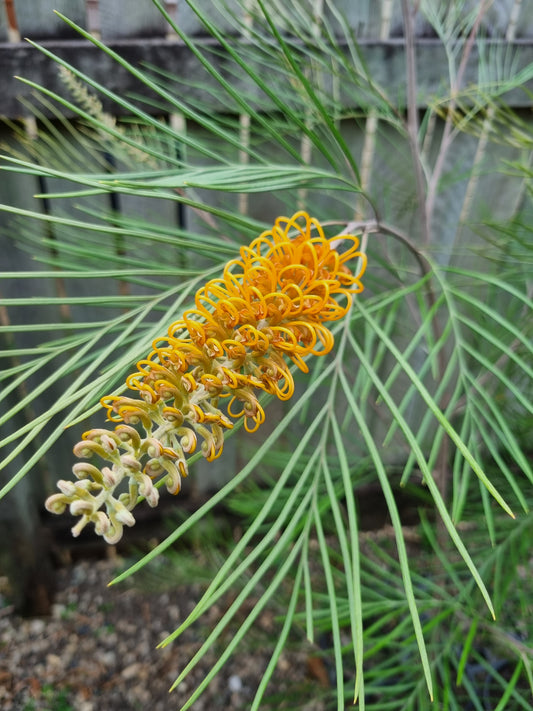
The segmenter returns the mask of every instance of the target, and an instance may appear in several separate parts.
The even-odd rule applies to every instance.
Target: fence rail
[[[25,36],[36,40],[73,37],[76,33],[53,12],[58,11],[83,28],[107,41],[120,38],[164,37],[172,30],[151,0],[56,0],[0,0],[0,41],[17,40]],[[401,1],[395,0],[337,0],[334,13],[328,4],[315,0],[309,0],[310,25],[314,14],[329,23],[334,30],[339,28],[339,15],[343,15],[359,39],[381,37],[385,28],[387,36],[394,37],[403,35]],[[161,4],[175,23],[188,34],[195,36],[205,34],[205,30],[193,7],[217,22],[220,31],[240,33],[235,28],[235,19],[242,11],[242,2],[227,0],[217,3],[212,0],[197,0],[190,4],[185,0],[162,0]],[[481,32],[488,37],[505,37],[512,25],[512,32],[518,38],[533,37],[533,0],[493,0],[484,14]],[[453,0],[437,4],[442,18],[457,7],[457,21],[475,11],[475,3],[465,3],[455,6]],[[415,22],[415,33],[421,38],[435,33],[430,24],[420,15]],[[278,5],[282,10],[286,3],[281,0],[270,0],[269,7],[275,11]],[[245,6],[252,10],[254,3],[249,1]],[[277,18],[284,17],[281,11]]]

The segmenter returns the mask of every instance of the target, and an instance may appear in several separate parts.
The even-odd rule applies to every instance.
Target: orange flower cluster
[[[351,235],[327,239],[319,222],[300,211],[290,218],[278,217],[274,227],[240,250],[240,257],[226,264],[222,278],[210,281],[196,293],[195,306],[169,327],[168,335],[154,342],[151,354],[137,364],[137,371],[127,378],[127,386],[136,396],[111,396],[101,399],[109,420],[117,424],[113,430],[95,429],[85,433],[73,452],[82,459],[97,454],[110,465],[99,468],[88,462],[79,462],[72,467],[77,481],[58,481],[59,493],[47,498],[47,509],[60,514],[67,508],[80,519],[72,531],[75,536],[92,520],[96,531],[112,544],[122,538],[123,526],[135,524],[131,512],[141,495],[154,507],[160,497],[153,480],[164,477],[167,488],[174,495],[180,491],[182,478],[188,474],[186,456],[195,452],[199,438],[202,455],[210,461],[221,455],[225,430],[232,428],[234,419],[243,417],[246,430],[254,432],[266,417],[257,395],[264,391],[286,401],[294,394],[294,382],[287,358],[307,373],[306,355],[324,355],[333,348],[333,336],[324,323],[342,318],[350,308],[352,294],[362,292],[361,278],[366,266],[366,256],[358,251],[359,239]],[[358,258],[358,275],[351,274],[345,262]],[[340,239],[349,246],[341,254],[333,247]],[[115,497],[115,491],[127,479],[129,489]]]

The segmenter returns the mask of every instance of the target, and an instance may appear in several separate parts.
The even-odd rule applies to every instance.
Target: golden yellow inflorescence
[[[272,228],[240,250],[240,257],[226,264],[222,278],[210,281],[195,294],[195,306],[169,327],[167,335],[155,341],[150,355],[137,363],[137,370],[125,381],[135,397],[122,395],[103,397],[102,402],[115,429],[90,429],[73,449],[77,457],[87,459],[96,454],[109,464],[100,468],[89,462],[77,462],[72,469],[77,481],[58,481],[59,492],[46,500],[47,510],[61,514],[67,509],[80,519],[72,530],[75,536],[91,521],[96,531],[112,544],[121,539],[124,525],[131,526],[135,521],[131,512],[141,495],[151,507],[158,504],[159,493],[153,481],[163,477],[170,493],[179,493],[182,478],[188,474],[186,456],[195,452],[199,439],[202,453],[210,462],[222,453],[225,430],[233,428],[233,420],[243,417],[246,430],[253,433],[266,418],[258,397],[262,390],[286,401],[294,394],[294,382],[287,358],[307,373],[306,355],[325,355],[333,348],[333,336],[323,322],[339,320],[349,311],[353,294],[362,291],[361,279],[366,266],[366,256],[358,250],[359,240],[351,234],[327,239],[319,222],[302,211],[289,218],[279,217]],[[345,262],[357,259],[358,273],[352,275]],[[340,254],[334,247],[340,239],[346,248]],[[115,495],[117,487],[128,489]]]

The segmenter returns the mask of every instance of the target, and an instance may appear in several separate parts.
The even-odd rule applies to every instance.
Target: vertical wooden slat
[[[39,134],[37,122],[34,116],[29,116],[24,119],[25,129],[29,139],[33,141],[38,140]],[[59,276],[54,281],[56,295],[61,298],[67,297],[64,280]],[[59,307],[60,314],[62,321],[70,321],[72,318],[69,305],[65,303],[61,303]],[[55,238],[52,226],[48,223],[44,223],[42,229],[49,236],[52,242]],[[45,198],[40,198],[43,214],[50,214],[50,208],[49,201]],[[42,194],[46,193],[46,181],[44,177],[38,178],[39,184],[39,188],[38,192]],[[53,246],[51,250],[53,253]]]
[[[368,192],[371,184],[372,169],[376,145],[376,139],[378,127],[378,115],[375,109],[371,109],[366,120],[363,146],[361,154],[360,165],[361,186],[362,192]],[[385,41],[389,37],[391,26],[394,0],[382,0],[381,7],[381,19],[379,31],[379,37],[381,41]],[[354,219],[357,221],[365,218],[365,209],[368,204],[363,195],[361,194],[356,197],[356,207],[354,213]]]
[[[317,38],[320,34],[324,13],[324,4],[323,0],[313,0],[312,9],[312,18],[310,24],[311,36]],[[303,134],[300,144],[300,153],[302,160],[305,165],[310,165],[312,158],[312,142],[309,135]],[[306,205],[308,192],[307,188],[301,188],[298,190],[297,201],[298,209],[306,209]],[[312,131],[313,123],[312,109],[306,112],[305,120],[305,124],[308,129]],[[310,79],[314,67],[311,66],[307,73]]]
[[[509,15],[509,19],[506,31],[506,41],[512,41],[516,37],[517,33],[519,20],[523,3],[523,0],[515,0],[511,8]]]
[[[521,11],[516,30],[516,36],[519,38],[533,38],[533,0],[522,0]]]
[[[99,5],[99,0],[86,0],[86,6],[87,28],[90,33],[97,39],[101,39],[101,29]]]
[[[5,14],[7,22],[7,34],[9,42],[19,42],[21,38],[14,4],[14,0],[5,0]]]
[[[6,9],[4,4],[0,1],[0,42],[2,43],[10,41],[8,34],[8,22],[6,14]]]
[[[165,0],[164,5],[166,11],[176,26],[178,26],[178,0]],[[168,25],[166,38],[174,40],[178,38],[178,36],[173,29],[171,25]]]
[[[472,164],[471,175],[466,188],[462,207],[459,219],[459,226],[464,225],[470,216],[475,195],[478,187],[480,175],[480,168],[485,157],[491,131],[494,119],[494,106],[489,106],[487,112],[479,138],[476,153]],[[505,39],[509,42],[515,40],[522,0],[514,0],[513,4],[510,9],[508,23],[505,34]]]
[[[10,581],[12,601],[18,609],[29,614],[48,615],[52,599],[53,575],[48,539],[43,533],[40,517],[42,496],[45,482],[46,465],[43,457],[30,475],[26,477],[4,498],[0,500],[0,574],[7,575]],[[0,270],[10,273],[10,278],[0,280],[0,324],[4,329],[0,336],[0,350],[6,351],[8,355],[0,358],[0,371],[22,366],[23,361],[16,355],[9,355],[17,349],[33,347],[43,340],[43,333],[31,333],[31,325],[45,319],[56,320],[52,307],[6,307],[2,302],[3,296],[28,297],[49,296],[53,294],[49,283],[17,279],[17,271],[34,271],[39,268],[32,254],[21,248],[18,225],[8,216],[0,214]],[[38,183],[33,176],[11,175],[8,180],[0,180],[0,202],[26,209],[38,210],[38,204],[33,196],[38,192]],[[14,435],[19,427],[28,426],[49,403],[33,399],[32,403],[14,413],[9,420],[0,425],[0,439]],[[0,453],[0,460],[3,464],[0,470],[0,488],[10,480],[35,451],[35,440],[27,443],[23,452],[6,465],[8,452],[3,448]],[[3,391],[1,410],[4,414],[12,408],[18,408],[20,403],[32,390],[34,380],[28,378],[26,382],[9,392]],[[0,141],[6,150],[14,143],[7,130],[0,127]],[[12,322],[28,326],[28,331],[14,332],[8,330]],[[35,122],[31,120],[25,123],[27,133],[34,135]],[[40,371],[36,379],[47,377]],[[5,379],[0,385],[0,392],[6,383]]]
[[[249,162],[249,155],[248,151],[250,143],[250,115],[242,112],[239,117],[240,137],[240,143],[242,147],[239,151],[238,158],[241,165],[247,165]],[[250,39],[253,20],[251,13],[252,0],[246,0],[243,7],[243,30],[242,35],[244,39]],[[238,196],[238,211],[243,215],[248,214],[249,202],[249,197],[248,193],[240,193]]]
[[[171,126],[178,136],[185,136],[187,131],[187,121],[184,113],[177,113],[170,114],[169,121]],[[178,228],[183,229],[187,229],[187,208],[179,201],[176,206],[176,219]],[[176,145],[176,152],[178,159],[185,163],[187,162],[186,147],[183,142]],[[188,262],[185,250],[180,249],[178,253],[178,267],[185,268]]]
[[[187,131],[187,120],[185,116],[182,112],[173,112],[169,117],[169,123],[174,132],[179,136],[185,136]],[[165,0],[165,8],[175,26],[179,27],[183,5],[183,1],[175,0]],[[179,229],[186,229],[188,221],[187,218],[187,209],[181,202],[177,202],[175,212],[176,222]],[[184,142],[179,142],[176,146],[176,154],[179,160],[187,163],[186,146]],[[178,249],[177,260],[179,268],[185,268],[188,263],[188,258],[184,249]],[[169,23],[167,26],[167,39],[178,41],[180,37]]]

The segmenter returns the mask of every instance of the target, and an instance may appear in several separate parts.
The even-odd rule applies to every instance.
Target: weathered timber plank
[[[231,101],[220,102],[208,89],[215,87],[215,81],[201,70],[190,50],[180,42],[164,39],[146,39],[141,42],[134,40],[115,40],[108,45],[137,68],[145,62],[186,78],[191,82],[201,82],[201,88],[193,87],[188,90],[187,97],[189,101],[199,100],[211,111],[238,112],[238,107],[231,105]],[[13,78],[18,75],[35,82],[61,94],[66,94],[53,61],[30,45],[22,43],[0,44],[0,95],[2,99],[1,115],[13,118],[24,115],[25,111],[17,97],[30,97],[31,89]],[[89,42],[76,40],[41,43],[49,50],[72,64],[110,90],[123,96],[134,92],[149,98],[149,90],[120,65]],[[361,54],[374,80],[401,103],[405,82],[405,47],[402,39],[392,39],[384,42],[363,40],[360,44]],[[441,89],[447,64],[444,48],[438,40],[423,39],[417,41],[418,100],[421,106]],[[516,40],[511,43],[495,41],[483,51],[501,52],[514,57],[514,67],[518,70],[533,64],[533,42],[529,40]],[[478,47],[474,46],[464,76],[464,86],[477,82],[480,57]],[[233,61],[223,53],[210,53],[210,59],[223,75],[238,73]],[[512,107],[530,106],[530,98],[525,91],[516,90],[505,98]],[[212,39],[202,39],[196,43],[207,53],[218,46]],[[253,95],[256,87],[243,76],[242,90]],[[353,101],[346,93],[343,98],[346,108],[353,108]],[[529,81],[523,88],[533,92],[533,81]],[[120,107],[107,106],[114,113],[121,113]],[[235,46],[245,41],[235,39]]]
[[[34,40],[47,39],[53,38],[57,40],[75,37],[77,33],[54,13],[54,9],[66,15],[74,22],[85,28],[85,0],[39,0],[39,2],[28,2],[28,0],[14,0],[14,9],[19,32],[22,38],[28,37]]]
[[[243,0],[227,0],[222,4],[206,0],[201,0],[194,4],[205,19],[214,24],[220,32],[237,35],[241,33],[241,24],[243,13]],[[207,31],[194,10],[183,0],[177,0],[177,10],[175,14],[175,20],[178,28],[188,36],[207,36]]]
[[[6,14],[6,9],[3,3],[0,6],[0,43],[7,42],[9,38],[8,33],[8,22]]]
[[[149,2],[137,2],[133,3],[129,0],[99,0],[100,31],[102,39],[107,42],[112,39],[136,37],[139,42],[142,38],[158,36],[162,37],[167,34],[167,22],[156,6]]]
[[[341,35],[345,32],[338,17],[343,17],[358,39],[379,37],[384,1],[380,0],[337,0],[331,5],[326,2],[324,10],[324,20],[336,35]],[[480,28],[480,36],[492,38],[506,38],[510,22],[516,22],[515,36],[520,38],[531,37],[533,33],[533,0],[522,0],[517,16],[513,16],[515,0],[496,0],[486,5],[481,17]],[[465,31],[468,35],[469,24],[464,20],[475,10],[476,2],[460,2],[434,3],[434,9],[429,4],[423,12],[417,12],[414,24],[415,35],[420,38],[433,38],[438,35],[426,15],[428,10],[442,15],[439,5],[452,6],[457,18],[457,23],[465,22]],[[404,32],[404,25],[401,2],[393,0],[390,10],[390,37],[402,37]]]

